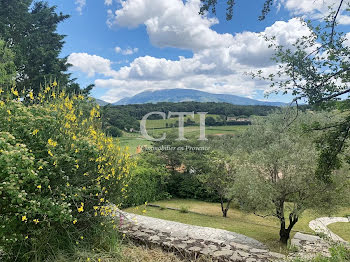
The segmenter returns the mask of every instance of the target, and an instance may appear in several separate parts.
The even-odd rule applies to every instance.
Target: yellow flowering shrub
[[[106,136],[101,128],[99,107],[84,96],[78,95],[70,95],[58,90],[57,84],[53,83],[35,98],[33,93],[25,94],[20,94],[13,88],[9,90],[2,90],[0,97],[0,207],[0,248],[6,253],[5,260],[13,261],[13,256],[21,257],[21,261],[33,261],[33,255],[37,258],[39,246],[43,257],[47,256],[52,250],[52,246],[64,249],[69,241],[77,245],[87,238],[81,238],[89,234],[89,228],[103,223],[103,216],[109,216],[113,211],[110,202],[120,206],[126,195],[128,185],[130,168],[134,165],[129,154],[115,143],[112,138]]]

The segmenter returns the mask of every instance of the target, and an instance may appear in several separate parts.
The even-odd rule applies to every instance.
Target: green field
[[[142,134],[136,133],[128,133],[124,132],[122,137],[118,138],[119,142],[122,147],[129,147],[130,154],[135,154],[137,146],[148,146],[152,145],[152,142],[147,140],[140,135]],[[248,126],[241,126],[224,126],[206,127],[206,135],[209,136],[230,135],[234,135],[239,133],[245,130]],[[163,128],[155,129],[149,128],[147,131],[150,136],[157,138],[161,137],[164,133],[168,134],[173,133],[177,133],[179,128]],[[198,138],[200,133],[199,130],[199,126],[185,126],[185,137],[189,139],[194,139]],[[157,119],[153,121],[158,121]]]
[[[152,217],[164,219],[188,224],[209,227],[218,228],[246,235],[262,242],[268,246],[272,250],[278,252],[286,252],[285,247],[281,246],[279,242],[279,221],[274,217],[269,217],[263,218],[250,213],[243,212],[237,208],[233,207],[229,210],[227,218],[223,218],[221,213],[220,204],[216,203],[211,203],[194,200],[173,199],[169,200],[159,201],[152,203],[165,207],[185,208],[196,213],[181,213],[177,211],[165,209],[162,210],[158,208],[151,207],[147,207],[144,215]],[[308,223],[319,216],[310,210],[306,210],[303,214],[297,224],[295,225],[292,236],[298,231],[313,234],[314,232],[308,227]],[[334,215],[343,216],[349,213],[350,208],[344,208]],[[125,211],[140,214],[142,213],[143,208],[130,208]]]
[[[178,122],[178,117],[174,117],[174,118],[167,119],[163,120],[164,119],[154,120],[147,120],[146,125],[147,128],[166,128],[168,123],[169,128],[171,126],[169,125],[175,124],[177,120]],[[199,125],[200,116],[197,114],[195,114],[193,118],[189,116],[185,116],[184,119],[185,122],[189,119],[193,121],[197,124]],[[217,115],[207,114],[206,117],[212,117],[216,120],[220,120],[221,119],[219,115]]]

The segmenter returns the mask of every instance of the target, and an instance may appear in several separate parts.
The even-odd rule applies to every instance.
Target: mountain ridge
[[[127,97],[120,100],[112,104],[115,105],[142,104],[150,103],[169,102],[186,102],[190,101],[199,102],[224,102],[237,105],[258,105],[281,106],[286,105],[286,103],[279,102],[275,102],[263,101],[247,98],[239,96],[226,94],[215,94],[197,90],[191,89],[166,89],[164,90],[147,90],[136,95],[131,97]]]

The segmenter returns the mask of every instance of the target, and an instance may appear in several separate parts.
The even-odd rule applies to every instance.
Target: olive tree
[[[206,156],[205,162],[208,164],[209,168],[206,169],[206,172],[198,175],[199,180],[206,185],[207,189],[212,193],[216,194],[220,199],[221,209],[223,217],[227,217],[227,214],[231,203],[234,198],[234,195],[231,189],[234,185],[236,170],[236,164],[234,160],[228,156],[222,153],[214,151]]]
[[[331,117],[321,117],[317,114],[301,113],[299,118],[290,124],[287,120],[293,114],[283,109],[283,113],[276,113],[264,118],[255,120],[250,128],[237,139],[241,139],[240,154],[236,156],[240,159],[240,166],[236,176],[236,180],[232,190],[237,198],[242,208],[262,216],[276,216],[280,223],[280,242],[287,244],[292,229],[305,209],[310,208],[317,210],[336,206],[337,199],[342,197],[342,191],[346,189],[346,179],[343,173],[338,176],[339,180],[334,180],[332,184],[326,183],[316,177],[317,160],[317,151],[312,140],[321,134],[305,133],[303,127],[308,123],[320,118],[326,118],[321,121],[331,121]]]

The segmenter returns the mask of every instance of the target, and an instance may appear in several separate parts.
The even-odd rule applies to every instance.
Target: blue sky
[[[218,6],[216,18],[209,14],[202,17],[198,15],[199,0],[83,0],[73,0],[69,1],[49,0],[50,5],[57,5],[57,10],[72,16],[59,26],[59,32],[68,36],[61,56],[69,56],[69,62],[73,64],[72,71],[74,76],[83,87],[94,82],[96,86],[91,94],[95,97],[103,99],[109,102],[114,102],[120,99],[149,89],[190,88],[216,93],[227,93],[265,100],[264,93],[269,90],[268,83],[251,79],[244,73],[261,69],[270,72],[276,69],[269,59],[271,52],[257,34],[262,33],[269,35],[276,35],[281,44],[290,44],[299,37],[308,33],[307,29],[295,18],[301,16],[317,19],[327,10],[327,6],[339,2],[335,0],[276,0],[271,12],[265,21],[258,21],[264,0],[249,1],[245,0],[238,0],[234,10],[233,21],[225,21],[225,0]],[[339,21],[344,32],[349,32],[350,18],[342,14]],[[269,96],[270,101],[289,101],[291,96]]]

